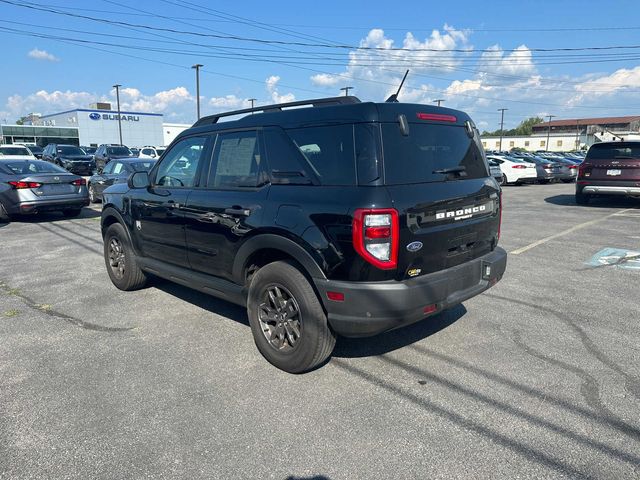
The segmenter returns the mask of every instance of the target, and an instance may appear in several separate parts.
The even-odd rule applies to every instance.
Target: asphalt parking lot
[[[0,478],[272,478],[277,479],[506,478],[640,478],[640,332],[638,290],[640,270],[625,269],[623,264],[595,267],[585,263],[606,247],[640,251],[640,201],[596,199],[589,207],[578,207],[573,200],[573,184],[506,187],[501,245],[511,253],[505,278],[488,292],[424,322],[371,339],[340,340],[329,363],[306,375],[289,375],[270,366],[256,351],[243,309],[163,281],[139,292],[121,292],[111,285],[103,265],[98,209],[85,209],[81,218],[66,220],[54,214],[0,225]]]

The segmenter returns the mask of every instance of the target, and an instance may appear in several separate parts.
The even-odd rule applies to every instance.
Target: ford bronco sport
[[[356,97],[338,97],[247,109],[205,117],[177,137],[151,171],[132,173],[127,182],[106,189],[101,222],[106,268],[114,286],[126,291],[143,287],[150,273],[246,307],[256,346],[268,361],[287,372],[304,372],[322,363],[332,352],[337,334],[352,337],[372,336],[423,319],[481,293],[501,279],[506,267],[506,252],[498,246],[501,217],[501,189],[490,175],[477,130],[465,112],[425,105],[394,103],[361,103]],[[240,119],[218,122],[222,118],[244,114]]]

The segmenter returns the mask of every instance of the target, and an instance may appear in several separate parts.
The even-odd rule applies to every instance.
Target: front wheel
[[[9,223],[11,219],[10,216],[4,206],[0,202],[0,222],[2,222]]]
[[[114,223],[108,227],[104,237],[104,259],[108,274],[112,282],[118,289],[127,291],[136,290],[144,287],[147,280],[146,274],[138,267],[133,250],[129,242],[124,227],[118,223]]]
[[[590,199],[590,195],[581,193],[582,192],[576,192],[575,197],[576,204],[581,205],[586,205],[588,204]]]
[[[257,348],[268,361],[279,369],[292,373],[302,373],[319,365],[329,357],[335,345],[336,337],[329,327],[326,315],[314,290],[304,275],[291,262],[279,261],[264,266],[256,273],[251,282],[248,294],[247,309],[252,332]]]

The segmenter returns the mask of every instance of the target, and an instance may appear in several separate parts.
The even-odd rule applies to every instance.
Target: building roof
[[[548,128],[549,126],[553,127],[574,126],[579,125],[583,126],[588,125],[601,125],[606,124],[610,125],[615,124],[628,124],[632,122],[640,120],[640,116],[622,116],[620,117],[611,117],[589,118],[559,120],[555,120],[534,125],[533,128],[540,127]]]

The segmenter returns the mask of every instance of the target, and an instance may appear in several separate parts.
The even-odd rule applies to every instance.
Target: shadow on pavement
[[[99,217],[101,216],[101,212],[90,208],[83,208],[80,214],[74,217],[66,217],[60,212],[45,212],[32,215],[16,215],[11,217],[11,222],[16,223],[47,223],[73,219],[89,219]],[[1,222],[0,226],[4,225]]]
[[[467,311],[464,305],[458,305],[436,315],[425,319],[417,323],[372,337],[362,338],[352,338],[338,337],[336,346],[331,358],[354,358],[380,355],[408,346],[430,336],[450,326],[465,315]]]
[[[640,199],[625,197],[610,196],[608,197],[592,197],[587,205],[582,206],[585,208],[640,208]],[[562,194],[545,198],[544,201],[555,205],[566,206],[576,206],[575,196],[571,194]]]

